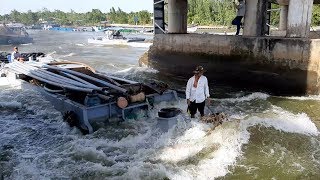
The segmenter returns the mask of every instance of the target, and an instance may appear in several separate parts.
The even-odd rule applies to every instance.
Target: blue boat
[[[81,129],[85,133],[92,133],[98,128],[93,125],[99,122],[108,122],[110,118],[116,118],[124,121],[130,119],[135,119],[136,112],[143,110],[147,112],[152,108],[154,104],[163,101],[176,101],[178,98],[176,91],[168,89],[168,86],[162,83],[152,83],[146,84],[111,76],[97,72],[93,69],[83,64],[66,61],[60,62],[54,62],[43,64],[31,61],[23,63],[17,61],[8,64],[9,72],[14,72],[20,80],[32,83],[55,107],[58,110],[64,115],[64,119],[68,122],[70,126],[75,126]]]
[[[74,28],[60,27],[51,27],[53,28],[49,28],[49,30],[58,31],[62,31],[69,32],[74,31]]]

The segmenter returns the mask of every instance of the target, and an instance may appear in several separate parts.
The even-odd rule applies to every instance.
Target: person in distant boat
[[[122,39],[122,35],[121,35],[119,30],[115,31],[113,34],[113,38],[116,39]]]
[[[186,88],[186,96],[188,107],[189,113],[190,111],[191,118],[194,118],[196,113],[197,113],[197,109],[200,113],[201,117],[204,116],[204,111],[206,100],[208,104],[209,102],[210,104],[210,98],[208,82],[207,78],[203,75],[205,69],[201,66],[197,66],[195,70],[194,72],[193,70],[194,75],[188,81]]]
[[[233,0],[234,6],[237,10],[237,15],[232,22],[232,25],[236,25],[237,27],[236,35],[239,35],[240,29],[242,25],[242,21],[241,23],[243,16],[244,18],[245,12],[245,4],[244,0],[239,0],[239,3],[238,4],[234,1]]]
[[[23,61],[24,59],[18,51],[18,47],[14,47],[14,50],[11,55],[11,62],[14,62],[15,60],[19,61]]]

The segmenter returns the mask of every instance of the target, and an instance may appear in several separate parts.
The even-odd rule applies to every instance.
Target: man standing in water
[[[233,2],[235,7],[237,10],[237,15],[233,21],[232,20],[232,25],[236,25],[237,26],[237,30],[236,35],[239,35],[240,29],[241,25],[242,27],[242,21],[241,23],[243,16],[244,18],[245,12],[245,4],[244,0],[239,0],[239,3],[237,4],[234,2]]]
[[[194,72],[193,70],[194,76],[189,79],[187,84],[186,91],[186,97],[188,105],[188,108],[190,112],[191,116],[191,118],[194,118],[196,113],[197,113],[197,109],[200,112],[201,116],[204,116],[204,109],[206,101],[206,99],[209,104],[210,102],[209,96],[210,98],[208,83],[207,77],[203,76],[204,70],[205,69],[201,66],[197,66],[195,70]]]

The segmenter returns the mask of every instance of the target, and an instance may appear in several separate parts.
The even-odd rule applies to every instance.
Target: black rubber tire
[[[182,114],[182,110],[178,108],[163,108],[158,112],[158,116],[162,118],[171,118],[176,116],[180,114],[181,112]]]

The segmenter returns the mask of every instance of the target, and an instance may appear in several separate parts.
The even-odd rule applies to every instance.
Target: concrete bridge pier
[[[169,0],[168,3],[168,33],[182,34],[187,33],[187,21],[188,5],[188,1],[186,0]]]
[[[140,59],[140,63],[156,69],[163,74],[170,76],[185,77],[186,81],[190,77],[195,66],[200,65],[204,66],[207,71],[206,75],[210,82],[214,82],[214,84],[229,85],[255,91],[269,92],[278,95],[293,95],[320,94],[320,39],[310,39],[309,35],[311,20],[313,3],[319,4],[320,0],[277,0],[281,7],[281,17],[279,29],[285,34],[274,36],[269,36],[268,27],[270,16],[271,2],[264,0],[246,0],[246,12],[244,22],[244,31],[243,36],[215,35],[209,34],[187,34],[187,0],[168,0],[168,29],[163,30],[165,26],[164,9],[164,0],[154,0],[155,32],[153,44],[145,55]]]
[[[310,29],[312,14],[313,0],[302,0],[304,1],[298,0],[290,0],[289,3],[288,15],[287,24],[287,32],[286,37],[300,37],[304,38],[309,37]]]
[[[246,0],[246,11],[244,21],[244,25],[243,36],[264,36],[266,33],[266,25],[267,7],[267,3],[263,0]]]

